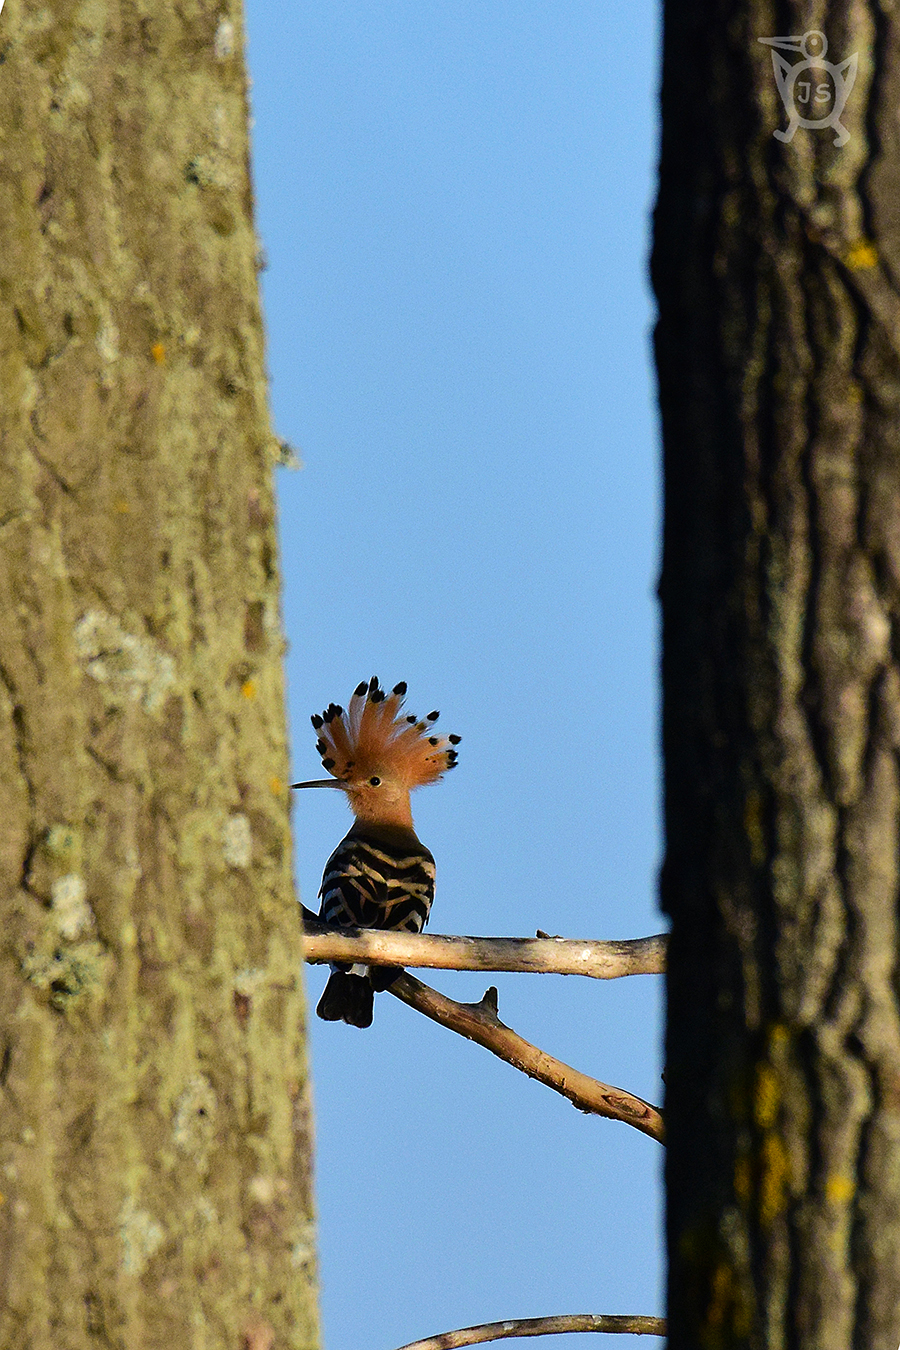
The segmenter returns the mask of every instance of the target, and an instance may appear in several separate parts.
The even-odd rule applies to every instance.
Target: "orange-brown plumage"
[[[433,713],[423,720],[401,716],[406,686],[399,683],[388,695],[380,687],[376,676],[371,681],[357,686],[346,711],[332,703],[321,716],[313,716],[312,721],[318,734],[323,766],[335,778],[348,785],[384,774],[408,792],[436,781],[456,763],[458,737],[435,735],[432,727],[439,714]]]

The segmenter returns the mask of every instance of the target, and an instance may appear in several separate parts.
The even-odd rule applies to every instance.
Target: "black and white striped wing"
[[[320,917],[326,922],[339,926],[352,926],[420,932],[426,924],[434,897],[435,869],[433,855],[418,842],[394,844],[356,834],[347,836],[335,850],[327,862],[320,892],[321,900]]]

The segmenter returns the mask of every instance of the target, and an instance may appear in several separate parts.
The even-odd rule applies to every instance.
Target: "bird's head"
[[[435,781],[455,765],[460,737],[435,735],[433,728],[439,714],[433,711],[425,719],[400,715],[406,691],[405,683],[397,684],[389,695],[380,686],[376,676],[356,688],[346,711],[333,703],[320,715],[313,715],[311,720],[318,737],[317,748],[330,778],[292,784],[294,788],[331,787],[343,790],[358,821],[412,827],[410,791]]]

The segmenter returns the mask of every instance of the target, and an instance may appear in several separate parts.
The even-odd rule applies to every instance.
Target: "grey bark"
[[[91,1347],[314,1347],[317,1342],[300,926],[292,888],[272,463],[248,165],[246,82],[240,5],[199,0],[172,7],[131,0],[65,0],[51,8],[21,0],[0,15],[0,1086],[0,1345],[31,1350]]]
[[[808,1347],[817,1350],[896,1350],[900,1337],[900,1021],[898,1013],[898,844],[900,840],[900,207],[900,30],[895,12],[871,2],[816,7],[668,2],[665,11],[662,162],[652,267],[660,311],[656,340],[665,449],[665,536],[662,580],[666,847],[662,897],[673,922],[668,979],[667,1158],[670,1344],[674,1347]],[[799,129],[787,145],[772,136],[788,124],[774,81],[771,53],[757,38],[825,31],[835,63],[858,52],[859,70],[843,118],[851,139],[837,146],[835,129]]]

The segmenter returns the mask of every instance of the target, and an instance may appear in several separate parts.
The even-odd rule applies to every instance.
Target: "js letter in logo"
[[[791,141],[798,127],[813,129],[829,127],[836,131],[834,145],[843,146],[850,138],[850,134],[841,122],[840,118],[854,83],[857,71],[858,54],[854,53],[838,65],[825,60],[828,44],[825,35],[817,30],[811,30],[799,37],[761,38],[757,41],[773,48],[801,53],[803,60],[792,64],[773,50],[772,59],[777,88],[790,121],[787,129],[773,132],[776,138],[786,143]]]

